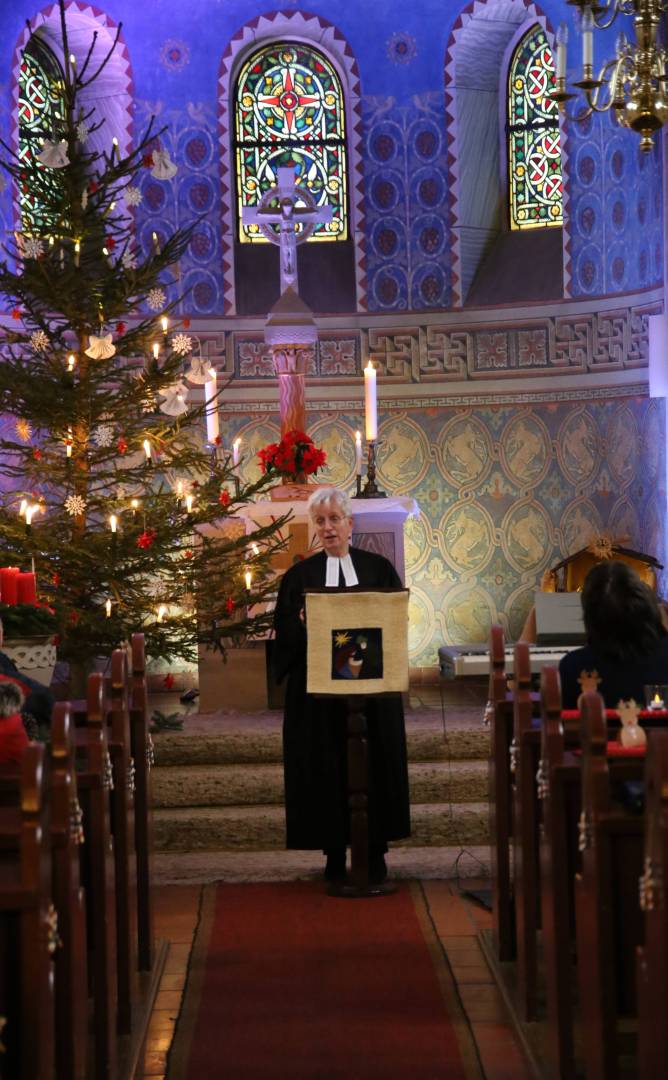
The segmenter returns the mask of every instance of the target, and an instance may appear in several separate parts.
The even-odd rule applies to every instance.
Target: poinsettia
[[[293,479],[299,475],[311,475],[326,463],[326,455],[323,450],[315,446],[312,439],[304,431],[293,430],[286,433],[279,443],[270,444],[258,453],[263,473],[275,472],[282,477]]]

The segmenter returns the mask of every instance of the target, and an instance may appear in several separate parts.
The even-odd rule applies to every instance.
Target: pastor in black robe
[[[278,682],[287,677],[283,733],[287,848],[334,850],[350,843],[347,783],[347,714],[344,700],[314,698],[306,693],[306,630],[299,613],[304,605],[304,589],[325,586],[327,555],[321,551],[288,569],[280,585],[274,620],[276,635],[273,653],[274,672]],[[406,744],[402,700],[398,697],[367,699],[365,710],[368,730],[369,844],[382,850],[384,843],[411,835]],[[349,551],[360,587],[401,588],[401,582],[392,564],[384,557],[352,546]]]

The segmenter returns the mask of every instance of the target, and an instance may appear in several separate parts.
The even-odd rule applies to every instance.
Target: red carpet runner
[[[402,885],[396,895],[368,900],[349,900],[327,897],[320,883],[295,883],[207,886],[182,1009],[169,1061],[169,1080],[197,1080],[263,1077],[365,1080],[382,1077],[386,1080],[468,1080],[479,1075],[473,1044],[418,886]]]

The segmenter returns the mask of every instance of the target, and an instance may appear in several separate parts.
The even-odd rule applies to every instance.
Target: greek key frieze
[[[552,366],[584,371],[588,369],[591,352],[592,323],[590,318],[582,317],[574,318],[555,318],[554,323],[554,336]]]
[[[428,325],[424,331],[424,346],[421,351],[422,355],[420,373],[423,378],[443,378],[458,379],[467,378],[467,374],[473,363],[473,335],[467,331],[459,331],[451,332],[441,327]]]
[[[400,380],[419,381],[420,369],[420,330],[412,328],[384,329],[370,328],[366,334],[363,362],[370,358],[379,373]]]

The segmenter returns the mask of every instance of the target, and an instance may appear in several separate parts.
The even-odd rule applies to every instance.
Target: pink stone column
[[[302,347],[281,346],[273,348],[273,358],[279,385],[279,401],[281,428],[281,438],[290,430],[305,431],[306,425],[305,400],[305,374],[311,351]]]

